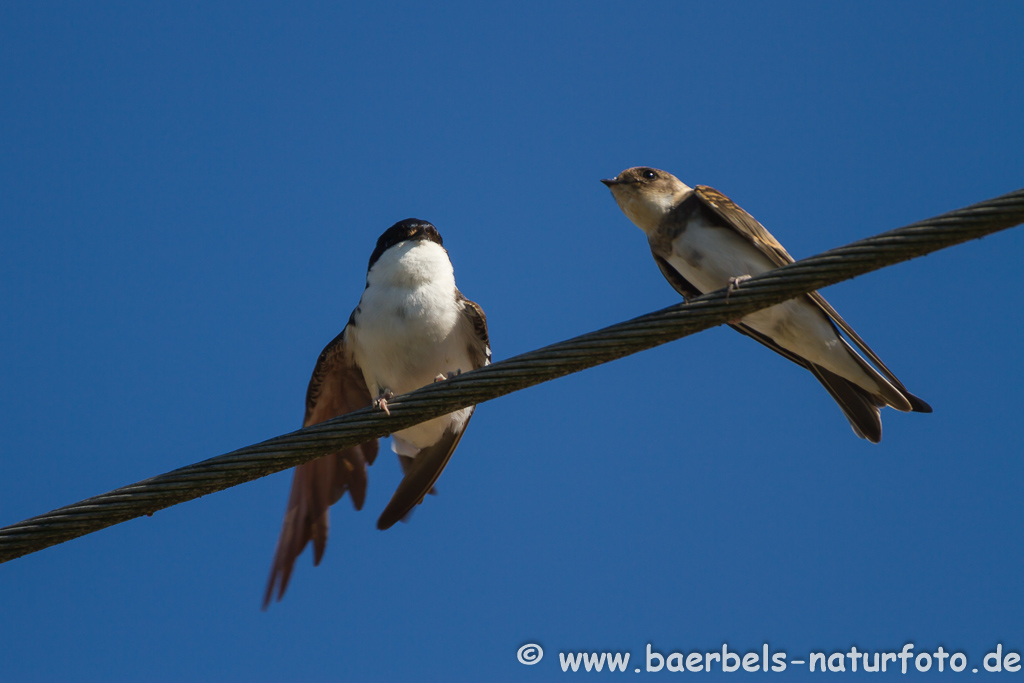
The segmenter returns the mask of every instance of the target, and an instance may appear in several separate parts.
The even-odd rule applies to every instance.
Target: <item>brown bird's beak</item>
[[[611,187],[622,182],[617,177],[610,179],[602,179],[601,182],[607,186]]]

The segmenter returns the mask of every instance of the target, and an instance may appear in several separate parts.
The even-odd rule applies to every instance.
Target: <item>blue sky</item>
[[[393,222],[412,216],[433,221],[446,240],[460,288],[487,311],[496,360],[676,303],[645,243],[597,180],[642,163],[718,188],[760,219],[798,258],[1024,186],[1024,10],[1020,3],[493,3],[489,4],[47,3],[0,4],[0,523],[4,524],[297,428],[312,364],[357,303],[374,240]],[[561,677],[559,651],[629,651],[639,667],[647,642],[660,652],[716,650],[827,651],[963,650],[974,667],[994,645],[1024,650],[1022,399],[1024,313],[1017,292],[1024,233],[1018,229],[831,287],[825,294],[912,391],[935,406],[932,416],[885,411],[882,444],[864,443],[809,374],[728,329],[718,329],[482,405],[432,498],[405,524],[380,533],[373,524],[401,477],[386,449],[372,470],[365,510],[336,505],[326,558],[316,570],[304,555],[283,602],[258,610],[292,475],[285,472],[0,565],[0,655],[6,680],[542,680]],[[546,658],[527,669],[515,652],[528,641],[543,645]]]

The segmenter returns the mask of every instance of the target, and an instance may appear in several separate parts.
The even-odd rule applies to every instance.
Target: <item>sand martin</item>
[[[612,179],[603,180],[624,214],[646,234],[651,251],[663,275],[685,299],[734,285],[745,279],[793,262],[793,258],[761,224],[722,193],[707,186],[689,187],[670,174],[647,166],[627,169]],[[881,437],[880,407],[888,405],[900,411],[931,412],[931,406],[909,392],[879,358],[818,292],[814,292],[748,315],[730,326],[810,371],[840,406],[857,435],[877,444]],[[871,361],[861,357],[840,331]]]
[[[408,219],[395,224],[380,236],[369,261],[365,289],[345,328],[320,354],[308,386],[303,426],[310,426],[372,404],[387,412],[387,399],[465,371],[489,364],[491,355],[485,316],[481,308],[457,290],[451,262],[436,228],[424,220]],[[315,566],[320,562],[326,545],[330,506],[349,490],[355,509],[362,509],[367,485],[367,468],[376,458],[378,444],[375,440],[297,466],[264,598],[265,609],[278,585],[277,600],[283,596],[295,561],[308,542],[313,541]],[[404,471],[403,479],[379,519],[377,527],[385,530],[406,516],[433,487],[463,435],[474,409],[469,407],[392,434],[393,446]]]

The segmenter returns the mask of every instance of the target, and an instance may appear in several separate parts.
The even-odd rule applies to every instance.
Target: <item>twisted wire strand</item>
[[[665,309],[533,351],[422,388],[389,401],[390,415],[368,408],[163,474],[0,528],[0,559],[1,563],[86,534],[190,500],[296,466],[335,451],[381,437],[463,407],[480,403],[687,336],[814,290],[973,239],[1024,223],[1024,189],[836,248],[747,280],[728,293],[723,289]]]

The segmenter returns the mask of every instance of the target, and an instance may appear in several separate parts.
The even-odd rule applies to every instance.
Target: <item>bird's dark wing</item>
[[[466,298],[460,291],[456,290],[456,300],[461,303],[463,308],[462,313],[464,323],[469,325],[472,334],[469,346],[469,353],[474,369],[488,365],[491,361],[491,351],[485,313],[478,304]]]
[[[693,191],[709,209],[780,267],[794,262],[793,258],[777,240],[752,216],[719,191],[706,186],[696,186]],[[911,394],[866,343],[824,298],[821,294],[815,291],[805,295],[816,304],[871,362],[882,376],[899,391],[909,403],[913,411],[929,413],[933,411],[925,401]],[[855,358],[859,358],[856,353],[852,353]],[[827,389],[829,385],[822,379]]]
[[[661,272],[665,278],[673,287],[673,288],[687,300],[700,296],[701,292],[688,281],[673,267],[662,257],[657,254],[652,247],[652,255]]]
[[[469,423],[468,418],[459,430],[447,430],[439,441],[431,446],[420,450],[410,464],[406,473],[385,509],[381,514],[377,523],[378,529],[386,530],[402,519],[417,505],[421,503],[426,494],[430,491],[450,459]]]
[[[719,191],[707,186],[698,185],[694,188],[694,192],[701,200],[704,205],[780,267],[794,262],[793,258],[777,240],[755,219],[748,213]]]
[[[355,508],[361,510],[365,497],[367,482],[367,466],[373,463],[378,449],[378,441],[374,440],[325,456],[295,468],[290,495],[265,594],[263,608],[267,607],[277,586],[277,600],[282,597],[288,584],[295,561],[310,540],[314,543],[314,564],[319,564],[325,550],[329,525],[329,507],[349,491]],[[307,427],[370,405],[372,401],[361,371],[354,363],[345,345],[344,330],[320,354],[308,386],[303,427]]]
[[[879,402],[868,392],[846,379],[791,352],[775,343],[771,338],[760,333],[743,323],[729,325],[739,332],[757,341],[796,364],[810,371],[829,393],[844,413],[857,435],[874,443],[880,442],[882,426],[879,409]]]
[[[379,519],[377,525],[380,530],[388,529],[406,516],[429,493],[453,454],[472,416],[472,410],[460,428],[448,430],[438,442],[429,447],[420,450],[411,461],[403,460],[405,475]],[[479,305],[467,299],[457,289],[456,298],[462,305],[462,320],[465,327],[463,332],[468,338],[468,350],[474,369],[488,365],[491,359],[491,352],[485,314]]]
[[[816,303],[831,320],[868,359],[876,367],[877,371],[905,397],[910,404],[913,412],[932,413],[932,408],[928,403],[909,392],[906,388],[894,374],[881,360],[866,343],[824,298],[821,294],[815,291],[807,295],[812,301]]]

